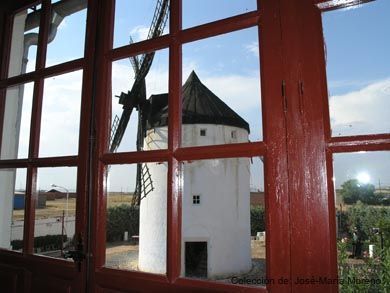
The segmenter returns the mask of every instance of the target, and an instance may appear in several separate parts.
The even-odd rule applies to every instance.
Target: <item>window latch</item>
[[[78,271],[81,272],[81,264],[84,259],[85,259],[85,255],[83,247],[83,240],[81,234],[82,233],[80,233],[77,238],[79,238],[77,240],[76,249],[74,250],[67,251],[64,253],[64,257],[65,259],[70,258],[74,259],[73,260],[77,265]]]

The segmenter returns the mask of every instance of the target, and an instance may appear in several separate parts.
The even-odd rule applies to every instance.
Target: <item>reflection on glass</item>
[[[76,155],[78,151],[79,130],[80,120],[81,92],[82,84],[82,70],[69,73],[45,79],[44,86],[41,124],[40,143],[39,155],[42,157],[55,156]]]
[[[170,0],[135,0],[131,1],[125,0],[116,0],[115,3],[114,43],[114,48],[145,40],[154,38],[169,33],[169,10]]]
[[[38,254],[59,258],[63,258],[64,251],[72,248],[75,231],[76,204],[77,196],[76,186],[77,174],[77,169],[74,167],[57,167],[53,168],[39,168],[37,180],[36,203],[34,237],[34,252]]]
[[[107,191],[106,247],[106,259],[105,266],[118,269],[135,270],[159,274],[166,274],[166,233],[167,203],[166,199],[167,181],[167,163],[141,163],[132,165],[112,165],[107,167],[108,174]]]
[[[167,120],[167,115],[165,117],[160,117],[159,110],[168,108],[168,95],[166,94],[168,90],[168,50],[165,49],[140,56],[131,57],[127,59],[120,60],[112,63],[112,103],[110,144],[109,148],[111,152],[135,151],[159,149],[167,148],[167,126],[163,127],[160,130],[157,123],[162,119]]]
[[[390,152],[380,151],[376,152],[365,152],[334,154],[334,176],[336,212],[336,226],[338,246],[338,256],[339,278],[345,281],[345,285],[340,282],[340,292],[385,292],[385,286],[388,286],[388,279],[385,278],[386,270],[385,264],[390,262],[390,175],[388,171],[390,164]],[[360,280],[379,280],[365,285],[361,282],[348,283],[347,279],[353,277]]]
[[[0,199],[1,203],[0,208],[0,248],[10,249],[18,251],[22,251],[23,245],[24,210],[25,206],[26,188],[26,169],[0,169]]]
[[[258,40],[258,31],[256,27],[183,45],[183,77],[184,81],[183,90],[183,124],[182,129],[183,137],[182,142],[184,146],[193,146],[238,143],[262,140],[261,96],[260,89],[259,49]]]
[[[231,1],[221,0],[215,0],[211,1],[205,0],[183,0],[183,28],[187,28],[198,25],[225,18],[252,11],[257,9],[257,0],[235,0]]]
[[[36,58],[38,39],[41,5],[38,5],[21,11],[14,16],[12,30],[11,46],[9,62],[8,76],[11,77],[35,70]]]
[[[390,21],[388,14],[390,7],[390,2],[385,0],[378,0],[350,9],[333,11],[324,13],[322,17],[324,34],[326,45],[327,77],[329,96],[329,106],[332,136],[342,136],[385,133],[390,133],[390,121],[389,117],[390,99],[390,58],[388,53],[390,49],[390,43],[389,38],[383,37],[390,34]]]
[[[182,162],[183,181],[182,226],[182,274],[186,277],[213,280],[230,283],[233,277],[238,278],[265,279],[265,226],[263,166],[260,158],[230,158],[228,159],[218,159]]]
[[[8,88],[6,92],[6,98],[4,115],[1,151],[1,159],[6,159],[27,158],[28,156],[29,139],[31,119],[33,92],[33,83],[28,83]]]
[[[50,66],[83,57],[84,55],[85,32],[86,28],[86,13],[87,1],[60,1],[58,2],[52,1],[52,22],[50,26],[48,41],[46,61],[46,66]]]

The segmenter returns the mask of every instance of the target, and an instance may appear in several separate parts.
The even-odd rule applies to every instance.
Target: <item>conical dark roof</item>
[[[182,114],[183,124],[214,124],[234,126],[246,129],[249,133],[249,124],[213,93],[204,85],[203,85],[194,71],[193,70],[182,88],[183,92],[183,103],[182,107],[183,115]],[[166,126],[168,123],[168,94],[161,94],[159,95],[152,95],[149,100],[150,102],[147,121],[147,128],[149,129],[160,126]]]

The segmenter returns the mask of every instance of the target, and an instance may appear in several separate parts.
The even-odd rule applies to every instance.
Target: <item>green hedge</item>
[[[123,204],[118,206],[108,208],[107,213],[107,219],[106,238],[108,242],[119,241],[123,241],[123,236],[125,231],[129,231],[129,238],[133,235],[139,235],[139,207]],[[265,231],[265,219],[264,208],[256,206],[251,206],[250,212],[251,220],[251,235],[255,236],[257,232]]]
[[[139,207],[123,204],[118,206],[108,208],[107,213],[106,234],[106,238],[108,242],[117,241],[123,241],[124,232],[128,231],[130,237],[133,235],[139,235]]]
[[[339,235],[351,238],[353,227],[357,228],[362,241],[367,241],[371,244],[375,244],[380,246],[380,234],[373,232],[372,228],[379,228],[383,239],[385,247],[390,247],[390,208],[386,207],[375,207],[359,202],[349,207],[347,211],[338,212],[339,222]]]
[[[265,231],[265,218],[264,207],[258,206],[251,206],[250,211],[251,232],[252,237],[253,236],[256,236],[257,232],[260,232]]]
[[[67,239],[67,235],[62,235],[58,234],[60,235],[50,235],[35,237],[34,240],[34,248],[35,250],[40,249],[41,252],[61,249],[62,241],[65,242]],[[15,240],[11,241],[12,250],[18,250],[22,249],[23,245],[23,240]],[[61,242],[61,238],[62,236],[62,240]]]

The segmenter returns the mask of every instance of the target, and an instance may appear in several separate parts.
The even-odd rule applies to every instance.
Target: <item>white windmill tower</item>
[[[248,158],[229,158],[188,162],[184,163],[183,169],[184,175],[182,213],[182,265],[186,276],[216,278],[246,272],[251,269],[250,225],[250,162]],[[249,124],[238,115],[204,85],[200,81],[196,74],[192,72],[183,87],[182,146],[192,146],[248,142]],[[140,205],[140,226],[139,269],[155,273],[164,273],[166,268],[166,242],[167,204],[166,197],[167,185],[166,175],[168,166],[158,163],[147,163],[148,168],[155,188],[142,198]],[[168,94],[153,95],[147,100],[149,104],[146,125],[147,130],[144,145],[147,150],[165,149],[167,145],[168,123]]]

